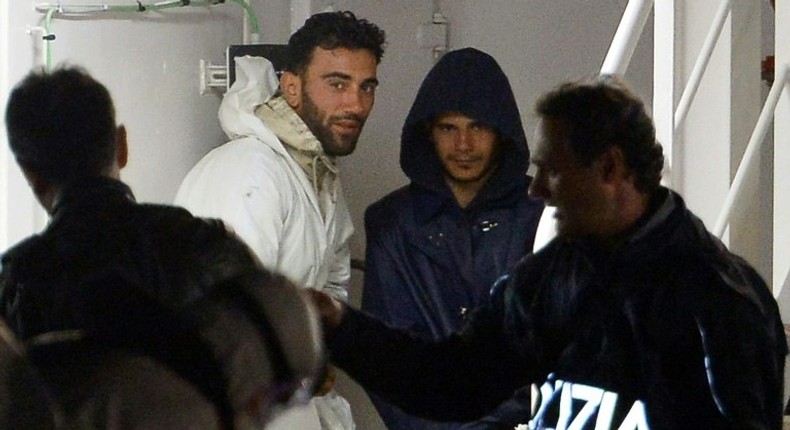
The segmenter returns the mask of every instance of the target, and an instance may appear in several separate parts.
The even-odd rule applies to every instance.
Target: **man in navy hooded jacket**
[[[472,47],[449,52],[432,69],[424,80],[402,130],[400,164],[412,183],[391,193],[369,207],[364,218],[367,241],[366,270],[361,308],[390,324],[431,340],[438,340],[458,330],[468,312],[484,301],[495,279],[531,250],[543,204],[529,198],[527,192],[531,179],[526,173],[529,161],[529,152],[518,108],[509,81],[495,60],[489,55]],[[374,404],[390,430],[441,429],[459,429],[463,424],[430,422],[407,414],[373,396]],[[515,410],[529,410],[529,400],[514,402],[483,420],[512,430],[514,424],[508,418]]]

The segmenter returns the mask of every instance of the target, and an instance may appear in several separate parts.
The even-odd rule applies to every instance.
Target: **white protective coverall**
[[[184,178],[174,203],[187,208],[196,216],[220,218],[236,232],[253,250],[265,267],[283,274],[297,285],[322,291],[342,301],[347,301],[347,290],[350,277],[350,260],[349,239],[354,230],[343,194],[334,159],[324,154],[321,144],[298,116],[281,97],[273,96],[279,84],[270,61],[259,57],[237,58],[236,81],[224,97],[219,109],[219,117],[222,128],[231,140],[209,152]],[[354,428],[348,402],[332,390],[328,395],[314,398],[307,407],[292,409],[265,428],[278,430],[311,429],[350,430]]]

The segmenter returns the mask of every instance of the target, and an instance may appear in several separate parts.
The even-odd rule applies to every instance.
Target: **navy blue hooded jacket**
[[[509,81],[495,60],[489,55],[473,48],[466,48],[448,53],[436,64],[423,81],[402,130],[400,164],[412,183],[391,193],[369,207],[365,215],[365,229],[367,236],[366,272],[361,308],[391,325],[409,330],[419,337],[438,339],[448,336],[460,327],[467,312],[484,302],[494,281],[519,259],[531,251],[543,204],[528,197],[527,192],[531,178],[526,175],[529,161],[529,151],[518,108]],[[494,129],[499,135],[501,145],[496,170],[466,209],[460,207],[444,178],[441,164],[430,138],[430,121],[438,115],[449,112],[459,112]],[[417,421],[396,411],[391,411],[374,399],[385,422],[391,430],[455,428],[459,425],[439,426]]]

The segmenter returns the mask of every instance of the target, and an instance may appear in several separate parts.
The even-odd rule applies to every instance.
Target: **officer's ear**
[[[601,178],[604,182],[611,183],[624,180],[632,176],[627,164],[624,153],[620,147],[616,145],[612,145],[601,154],[594,164],[599,173]]]
[[[124,125],[119,125],[116,130],[116,161],[119,168],[123,168],[127,165],[128,159],[128,150],[127,133]]]
[[[303,82],[299,74],[291,71],[284,71],[280,79],[280,87],[284,98],[291,108],[298,111],[301,106],[301,95]]]

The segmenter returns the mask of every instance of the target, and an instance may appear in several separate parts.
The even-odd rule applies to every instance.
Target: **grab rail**
[[[785,85],[788,80],[788,64],[782,64],[776,70],[774,81],[756,125],[727,195],[721,212],[713,230],[714,234],[718,237],[722,237],[729,222],[735,202],[740,196],[743,183],[752,165],[755,154],[764,140],[773,119],[774,112]]]
[[[711,57],[726,20],[731,10],[731,0],[723,0],[720,5],[713,22],[706,37],[701,51],[695,63],[688,81],[685,87],[675,112],[674,121],[675,131],[683,123],[698,89]]]
[[[602,74],[624,74],[628,66],[640,36],[643,31],[646,22],[650,14],[653,4],[653,0],[629,0],[611,44],[606,56],[602,64],[601,71]]]

